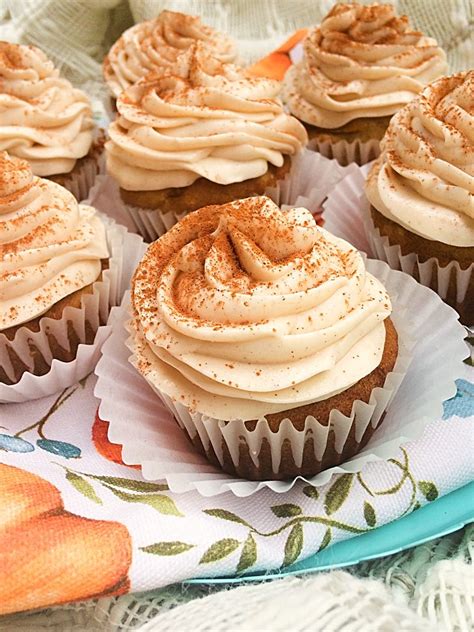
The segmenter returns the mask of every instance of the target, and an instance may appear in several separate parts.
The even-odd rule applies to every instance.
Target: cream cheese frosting
[[[133,191],[158,190],[170,187],[186,187],[201,177],[222,185],[243,181],[263,175],[270,164],[280,167],[284,161],[284,156],[298,152],[306,142],[307,136],[303,126],[294,118],[285,113],[278,98],[279,82],[263,78],[252,78],[231,64],[222,64],[211,57],[200,43],[180,56],[179,63],[174,71],[151,74],[123,92],[117,101],[118,117],[109,127],[110,140],[106,145],[107,169],[123,189]]]
[[[455,246],[474,247],[474,70],[443,78],[431,84],[415,99],[394,116],[382,142],[383,154],[374,166],[367,181],[366,193],[373,206],[388,218],[424,238]]]
[[[152,71],[172,67],[181,53],[195,43],[200,42],[209,48],[215,58],[222,62],[233,62],[236,58],[236,49],[234,41],[228,36],[202,23],[198,17],[170,11],[163,11],[154,19],[139,23],[125,31],[112,47],[104,61],[104,78],[115,97],[119,96],[122,91]]]
[[[283,212],[268,198],[261,195],[220,206],[206,207],[188,215],[157,241],[150,245],[136,272],[132,286],[133,323],[136,343],[136,366],[156,389],[193,410],[223,420],[239,419],[248,420],[325,399],[348,388],[376,368],[380,362],[385,344],[385,327],[383,322],[391,313],[390,299],[383,285],[366,271],[361,254],[349,244],[317,226],[310,212],[302,207]]]
[[[336,4],[319,26],[312,28],[304,42],[304,56],[301,62],[290,68],[285,77],[284,97],[292,114],[308,124],[327,129],[340,128],[354,119],[391,116],[422,90],[424,85],[444,74],[447,69],[446,55],[433,39],[410,29],[407,16],[396,16],[393,6],[386,4],[363,5],[355,3],[345,4]]]
[[[104,225],[91,207],[79,204],[71,193],[54,182],[34,176],[28,163],[24,160],[9,156],[6,152],[0,152],[0,331],[24,323],[41,315],[63,298],[97,280],[101,271],[101,260],[109,257]]]
[[[73,87],[69,81],[59,76],[59,71],[40,49],[36,47],[0,42],[0,151],[5,150],[12,155],[28,160],[36,176],[48,176],[69,173],[74,167],[77,161],[88,153],[93,140],[93,124],[91,104],[84,92]]]

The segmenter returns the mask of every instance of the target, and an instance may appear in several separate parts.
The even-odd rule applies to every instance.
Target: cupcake
[[[108,285],[105,281],[106,271],[110,266],[106,229],[92,207],[79,205],[71,193],[53,181],[34,176],[28,162],[1,152],[0,161],[0,384],[16,384],[25,372],[42,375],[48,372],[53,359],[73,361],[79,343],[91,343],[100,324],[104,322],[108,314]]]
[[[98,171],[98,159],[103,149],[104,138],[102,134],[95,131],[91,103],[85,93],[73,87],[70,82],[59,76],[59,72],[43,52],[36,47],[0,42],[0,150],[28,161],[35,175],[51,179],[68,189],[80,200],[86,197]]]
[[[252,78],[242,70],[230,64],[223,64],[211,57],[201,44],[195,44],[180,57],[174,70],[150,74],[123,92],[117,100],[118,117],[109,127],[110,140],[106,144],[107,171],[120,186],[120,196],[139,231],[146,238],[154,239],[162,234],[185,214],[208,204],[220,204],[237,199],[262,194],[273,187],[289,173],[292,156],[302,149],[307,139],[304,127],[293,117],[286,114],[278,98],[279,82],[264,78]]]
[[[214,58],[222,62],[234,62],[237,56],[235,44],[231,38],[202,23],[198,17],[164,10],[154,19],[139,23],[125,31],[110,50],[103,63],[104,78],[112,94],[116,98],[123,91],[152,71],[166,69],[172,67],[180,54],[195,43],[200,42],[212,52]]]
[[[384,4],[363,5],[351,3],[335,5],[319,26],[311,29],[304,42],[304,55],[302,61],[290,68],[285,77],[284,93],[290,112],[305,124],[310,138],[310,146],[330,158],[337,158],[342,165],[352,162],[363,164],[379,155],[379,142],[385,132],[392,115],[422,90],[424,85],[444,74],[447,69],[446,56],[435,40],[409,28],[408,16],[397,17],[392,5]]]
[[[370,217],[366,217],[366,228],[375,251],[379,257],[389,262],[391,266],[409,273],[422,283],[435,290],[445,301],[459,312],[462,322],[469,325],[474,323],[474,70],[439,79],[429,86],[394,117],[382,142],[383,154],[372,167],[366,185],[366,194],[371,204]]]
[[[208,459],[233,475],[255,480],[292,478],[297,475],[310,476],[346,460],[363,448],[383,419],[385,403],[378,399],[398,359],[398,335],[392,322],[390,298],[382,284],[366,271],[363,256],[348,243],[318,226],[307,209],[295,208],[283,212],[269,197],[259,196],[201,209],[186,216],[166,234],[149,246],[132,281],[131,361],[165,403],[196,447],[207,455]]]

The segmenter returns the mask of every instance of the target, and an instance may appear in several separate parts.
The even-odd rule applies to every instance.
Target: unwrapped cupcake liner
[[[367,172],[367,168],[349,173],[340,183],[337,190],[332,194],[325,205],[324,217],[326,228],[335,234],[345,239],[351,239],[356,247],[379,259],[388,263],[392,269],[401,271],[415,278],[424,286],[434,289],[442,298],[446,299],[450,282],[455,279],[456,298],[458,303],[463,303],[474,271],[474,262],[468,268],[462,269],[457,261],[451,261],[447,266],[441,266],[437,258],[433,257],[422,262],[416,253],[402,254],[400,245],[391,245],[387,237],[381,235],[379,229],[374,225],[370,212],[370,205],[364,193],[365,176]],[[360,234],[361,230],[365,233],[364,238]],[[360,235],[354,241],[354,235]]]
[[[339,181],[355,169],[355,164],[344,168],[335,160],[329,160],[317,153],[305,149],[292,159],[292,166],[290,172],[286,178],[278,182],[277,186],[268,188],[264,193],[284,208],[288,206],[302,206],[310,210],[317,220],[321,214],[323,201]],[[188,213],[163,212],[158,209],[145,209],[120,202],[124,211],[128,216],[138,232],[148,241],[154,241],[164,234],[175,224]]]
[[[325,140],[316,138],[312,138],[309,142],[307,146],[309,150],[315,151],[329,159],[336,159],[340,165],[345,166],[352,164],[363,165],[373,160],[379,156],[381,152],[379,140],[373,139],[366,141],[355,140],[351,142],[342,139],[335,142],[329,139]]]
[[[69,306],[65,308],[61,319],[42,318],[39,331],[33,332],[27,327],[20,327],[12,341],[0,332],[0,364],[11,380],[14,376],[9,350],[10,348],[29,370],[25,371],[19,381],[11,385],[0,384],[0,402],[21,402],[46,396],[72,385],[91,373],[100,355],[101,346],[111,332],[111,328],[106,324],[111,307],[118,304],[128,286],[135,267],[144,251],[144,244],[139,236],[128,233],[126,229],[105,216],[100,216],[106,226],[106,234],[109,251],[108,268],[102,271],[101,280],[94,281],[92,294],[83,294],[81,308]],[[54,358],[49,341],[52,335],[63,349],[70,350],[69,327],[73,329],[79,340],[74,360],[67,362]],[[38,376],[31,372],[34,366],[32,354],[32,349],[39,351],[50,368],[44,375]],[[95,333],[93,341],[88,343],[86,337],[86,326],[90,326]]]
[[[456,390],[455,381],[462,373],[465,354],[464,329],[457,321],[455,313],[434,293],[403,273],[391,270],[385,262],[367,260],[367,269],[383,283],[392,297],[393,309],[392,319],[399,335],[400,353],[397,363],[382,389],[374,389],[369,404],[356,403],[352,412],[357,421],[359,435],[369,423],[377,424],[385,410],[385,418],[363,450],[350,460],[304,480],[316,486],[325,485],[334,473],[359,472],[369,461],[386,460],[395,456],[400,446],[409,440],[419,438],[427,422],[442,416],[442,401],[454,396]],[[229,491],[239,496],[246,496],[266,487],[278,492],[287,492],[299,477],[284,481],[247,481],[228,474],[207,460],[189,441],[174,419],[175,413],[179,423],[191,433],[198,434],[202,443],[209,442],[218,456],[224,432],[218,427],[224,424],[195,414],[167,401],[165,406],[150,386],[127,360],[130,354],[125,344],[129,336],[124,324],[129,320],[129,299],[126,295],[121,307],[114,310],[113,333],[103,346],[103,354],[96,368],[98,378],[95,393],[101,400],[99,412],[101,418],[109,422],[108,436],[110,441],[122,446],[122,458],[126,464],[141,466],[143,477],[150,481],[165,480],[173,492],[185,492],[195,489],[204,495],[211,496]],[[304,430],[298,437],[289,423],[281,424],[279,442],[290,432],[296,461],[301,452]],[[338,446],[343,447],[351,421],[335,414],[335,420],[340,426],[338,433]],[[246,439],[250,446],[258,445],[265,431],[265,424],[260,424]],[[327,429],[314,424],[317,440],[324,442],[317,446],[316,459],[324,448]],[[239,434],[232,422],[226,424],[224,440],[234,445],[235,434]],[[276,448],[273,452],[275,467],[280,455]],[[408,357],[411,352],[412,360],[408,367]],[[176,408],[171,414],[168,407]]]

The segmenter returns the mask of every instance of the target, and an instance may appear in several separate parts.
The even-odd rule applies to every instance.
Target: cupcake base
[[[331,413],[336,412],[350,418],[356,401],[368,404],[374,389],[383,388],[387,377],[394,368],[398,354],[398,335],[391,320],[385,320],[386,338],[382,360],[377,368],[350,388],[326,400],[302,406],[291,410],[265,416],[268,430],[275,434],[281,431],[282,424],[289,422],[294,430],[304,434],[301,463],[296,463],[290,439],[285,437],[279,447],[279,465],[275,470],[275,455],[268,439],[263,437],[258,452],[248,442],[248,436],[257,430],[258,420],[244,422],[245,430],[249,435],[240,435],[238,446],[238,458],[231,454],[225,438],[221,439],[221,453],[219,459],[211,441],[204,446],[199,434],[191,431],[177,419],[178,423],[182,426],[191,442],[212,463],[232,475],[251,480],[284,480],[298,476],[311,477],[328,468],[336,466],[351,458],[364,448],[382,422],[385,415],[384,411],[375,419],[375,423],[368,423],[360,434],[357,423],[352,423],[342,448],[338,451],[340,441],[331,422]],[[307,417],[314,418],[320,424],[328,429],[324,450],[319,459],[314,456],[320,452],[315,444],[317,439],[307,427]],[[226,427],[234,422],[223,422],[223,435]]]
[[[401,256],[415,256],[417,265],[413,266],[411,274],[415,279],[440,294],[444,301],[458,312],[462,323],[469,325],[474,323],[474,274],[469,274],[468,270],[473,268],[474,256],[474,247],[459,247],[427,239],[415,234],[393,221],[387,218],[371,205],[370,210],[371,225],[368,231],[373,227],[379,233],[372,236],[377,254],[381,257],[380,249],[384,250],[383,237],[388,241],[388,247],[399,246]],[[420,269],[420,265],[428,266],[431,270]]]
[[[342,167],[353,163],[363,165],[377,158],[380,153],[380,142],[389,124],[391,117],[377,117],[379,118],[356,119],[339,128],[331,129],[325,129],[303,123],[309,135],[308,149],[315,151],[330,159],[336,159]]]
[[[84,331],[79,333],[70,319],[66,324],[66,340],[61,340],[50,331],[46,333],[48,348],[48,354],[31,339],[28,344],[30,366],[15,352],[14,346],[7,343],[6,349],[10,362],[10,376],[0,364],[0,383],[10,385],[18,383],[25,372],[32,373],[37,376],[42,376],[49,372],[51,367],[51,360],[44,356],[46,355],[63,362],[70,362],[75,359],[79,344],[92,344],[99,326],[106,324],[100,313],[96,313],[93,321],[86,319],[84,323]],[[14,340],[17,333],[22,329],[34,334],[40,331],[43,319],[47,318],[57,321],[61,320],[65,309],[70,307],[82,309],[84,297],[94,293],[94,284],[103,281],[103,272],[109,269],[109,260],[102,260],[101,272],[96,281],[76,291],[60,300],[42,315],[28,322],[6,329],[1,332],[9,342]]]
[[[178,215],[189,213],[202,207],[215,204],[220,205],[238,199],[264,194],[267,188],[275,186],[278,181],[284,179],[289,172],[292,160],[286,156],[281,168],[270,165],[266,173],[259,177],[226,185],[218,184],[210,181],[205,178],[200,178],[189,186],[181,188],[170,188],[152,191],[127,191],[121,188],[120,193],[121,198],[125,204],[147,210],[151,213],[160,213],[165,215],[171,213]]]

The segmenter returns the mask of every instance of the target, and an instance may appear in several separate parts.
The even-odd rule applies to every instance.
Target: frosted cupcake
[[[343,165],[353,161],[362,164],[371,160],[379,154],[379,143],[393,114],[420,92],[426,84],[444,74],[447,69],[446,56],[434,39],[410,28],[407,16],[396,16],[393,6],[386,4],[363,5],[353,3],[335,5],[318,27],[312,28],[304,42],[304,56],[301,62],[290,68],[285,77],[284,96],[291,113],[305,123],[310,139],[310,146],[330,158],[337,158]]]
[[[86,197],[98,171],[98,158],[103,148],[103,139],[94,127],[91,104],[85,93],[73,87],[69,81],[60,77],[59,71],[40,49],[36,47],[0,42],[0,149],[28,161],[35,175],[48,178],[67,188],[80,200]]]
[[[474,71],[441,78],[429,86],[393,118],[382,144],[384,152],[374,165],[367,180],[366,193],[371,203],[370,216],[366,222],[367,231],[378,256],[389,262],[391,266],[405,271],[436,291],[449,304],[457,310],[465,324],[474,325]]]
[[[1,151],[0,156],[0,382],[4,384],[16,384],[25,372],[41,375],[47,373],[54,358],[65,361],[74,359],[79,343],[91,343],[97,329],[107,318],[109,305],[108,284],[104,279],[105,270],[109,267],[109,249],[104,225],[91,207],[78,204],[73,195],[55,182],[33,176],[29,163]]]
[[[231,38],[202,23],[198,17],[170,11],[162,11],[157,17],[151,20],[139,23],[125,31],[110,50],[103,63],[104,78],[113,96],[118,97],[121,92],[152,71],[163,70],[173,66],[180,54],[195,43],[200,42],[207,47],[214,57],[221,62],[234,62],[236,58],[236,46]]]
[[[383,285],[365,270],[364,259],[351,245],[317,226],[309,211],[301,207],[282,212],[269,198],[261,196],[201,209],[187,216],[156,242],[150,245],[136,272],[132,285],[131,350],[132,362],[166,404],[193,443],[213,462],[232,474],[255,480],[291,478],[299,474],[310,476],[350,458],[364,447],[383,418],[383,404],[374,405],[398,357],[398,336],[390,318],[392,303]]]
[[[186,213],[209,204],[220,204],[244,197],[262,194],[273,187],[289,173],[292,156],[302,149],[307,139],[304,127],[293,117],[285,113],[278,98],[279,82],[263,78],[251,78],[232,64],[222,64],[211,57],[199,43],[182,55],[173,71],[151,74],[123,92],[117,101],[118,117],[109,127],[110,140],[106,144],[107,170],[119,184],[121,197],[142,236],[153,239],[162,234]]]

